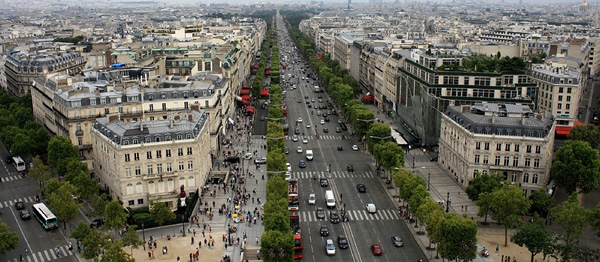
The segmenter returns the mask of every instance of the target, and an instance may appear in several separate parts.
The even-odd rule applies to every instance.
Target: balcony
[[[75,135],[78,136],[83,136],[83,131],[81,130],[76,130]]]

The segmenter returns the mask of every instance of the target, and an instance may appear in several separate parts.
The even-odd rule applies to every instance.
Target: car
[[[320,124],[323,125],[325,124],[325,120],[323,118],[321,121],[320,119]]]
[[[327,117],[328,115],[328,113],[324,112],[322,114],[323,117]]]
[[[333,115],[337,115],[337,113],[334,109],[331,113]]]
[[[310,102],[311,101],[306,100],[306,104],[308,104],[310,108]]]
[[[19,201],[15,202],[15,207],[17,210],[21,210],[25,209],[25,205],[22,201]]]
[[[31,219],[31,215],[29,211],[30,210],[25,209],[24,210],[20,210],[19,213],[21,219],[23,220],[27,220]]]
[[[252,159],[253,155],[252,153],[247,153],[244,155],[244,159],[248,160],[251,159]]]
[[[229,140],[224,139],[222,142],[222,145],[226,145],[229,144]]]
[[[303,151],[302,146],[298,146],[297,149],[297,153],[302,153]]]
[[[316,203],[316,195],[314,193],[310,193],[312,194],[309,194],[308,203],[310,205],[315,205]]]
[[[318,99],[318,102],[321,103],[324,101],[322,99]]]
[[[392,236],[391,238],[392,242],[395,247],[401,247],[403,246],[403,242],[401,238],[398,236]]]
[[[285,180],[287,181],[291,180],[291,172],[287,171],[285,176]]]
[[[303,138],[302,142],[303,144],[307,144],[308,143],[308,139],[306,137],[304,138]]]
[[[289,154],[289,148],[287,147],[285,147],[284,152],[285,154]]]
[[[333,240],[334,239],[328,238],[327,237],[326,244],[326,252],[328,256],[336,255],[334,254],[336,253],[335,246]]]
[[[302,103],[302,101],[300,100],[298,100],[297,103]]]
[[[352,165],[348,165],[347,167],[347,171],[350,172],[354,172],[354,169]]]
[[[381,246],[378,244],[372,244],[371,247],[371,251],[373,254],[373,255],[377,256],[381,256],[383,254],[383,250]]]
[[[298,123],[302,123],[303,121],[301,117],[300,116],[297,120]]]
[[[13,161],[13,157],[11,155],[7,155],[9,156],[6,156],[6,162],[7,164],[11,164]]]
[[[255,160],[255,164],[266,164],[267,161],[265,157],[260,158],[256,159]]]
[[[338,127],[336,127],[335,132],[337,133],[341,133],[341,129]]]
[[[324,219],[325,217],[325,212],[323,208],[322,207],[318,207],[316,211],[316,217],[319,219]]]
[[[338,119],[337,123],[340,124],[342,124],[344,122],[340,119]]]
[[[321,225],[320,230],[320,235],[323,236],[327,236],[329,235],[329,231],[327,226],[325,225]]]
[[[318,98],[321,99],[322,97],[322,95],[318,95]]]
[[[294,132],[296,135],[301,133],[301,132],[300,128],[295,128],[295,131]]]
[[[346,125],[347,124],[342,123],[341,125],[340,123],[340,126],[343,131],[347,131],[348,129]]]
[[[339,214],[335,211],[331,211],[330,214],[330,222],[334,224],[336,224],[340,222],[340,218]]]
[[[323,133],[328,133],[328,131],[329,133],[328,128],[323,128]]]
[[[359,193],[365,193],[366,191],[366,186],[363,184],[357,184],[357,189]]]
[[[359,149],[357,145],[352,145],[352,150],[354,151],[358,151]]]
[[[305,99],[309,99],[309,96],[307,95],[304,96]]]
[[[371,214],[376,213],[376,208],[375,204],[371,203],[367,203],[366,208],[367,212],[371,213],[373,213]]]
[[[304,160],[300,160],[299,163],[299,167],[302,168],[306,168],[306,164]]]
[[[101,219],[97,219],[93,220],[90,224],[90,228],[95,228],[93,227],[97,228],[101,227],[104,223],[105,222]]]
[[[318,105],[314,104],[316,105],[313,105],[313,109],[318,109]]]
[[[321,111],[317,111],[316,114],[318,116],[322,115],[321,114]]]
[[[299,139],[297,135],[293,135],[292,140],[294,142],[298,142],[298,138]]]
[[[263,121],[267,118],[265,116],[261,116],[260,119],[260,121]]]
[[[338,238],[338,246],[342,249],[347,249],[349,246],[348,239],[343,235],[339,235]]]
[[[324,121],[326,122],[330,122],[330,119],[326,116],[324,116]]]
[[[311,125],[310,124],[306,124],[306,128],[311,128]]]
[[[287,172],[291,172],[292,171],[291,164],[290,163],[286,163]]]
[[[343,146],[342,145],[338,145],[337,148],[338,151],[343,151]]]
[[[313,99],[311,99],[311,103],[314,103],[316,101]]]
[[[320,181],[320,186],[322,187],[326,187],[328,186],[328,182],[327,178],[321,178]]]

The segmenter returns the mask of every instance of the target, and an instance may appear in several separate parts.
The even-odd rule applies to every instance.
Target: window
[[[536,150],[535,150],[537,154],[540,154],[541,152],[541,146],[536,146]]]
[[[558,101],[562,101],[563,100],[563,96],[561,95],[558,96]]]
[[[133,206],[134,204],[134,200],[129,200],[128,203],[129,206]]]
[[[130,154],[126,154],[124,155],[125,159],[125,162],[130,162]]]
[[[486,166],[489,162],[489,158],[487,155],[485,157],[484,155],[483,164],[486,164]]]
[[[531,165],[531,159],[529,158],[525,158],[525,167],[530,167]]]
[[[139,160],[139,153],[134,153],[134,160],[137,161]]]
[[[512,144],[506,144],[505,147],[505,151],[510,151],[511,145]]]
[[[171,157],[171,150],[169,149],[164,150],[166,151],[166,157]]]
[[[526,148],[526,153],[531,153],[532,151],[532,146],[531,145],[527,145]]]
[[[478,164],[480,163],[480,155],[475,155],[475,163]]]
[[[172,169],[172,165],[171,163],[167,163],[166,166],[166,171],[167,173],[171,173],[173,171]]]
[[[488,171],[487,170],[483,170],[482,174],[485,175],[489,174],[488,173]]]
[[[495,159],[495,165],[498,166],[499,166],[501,161],[501,157],[500,156],[496,156]]]
[[[176,140],[182,140],[183,138],[184,137],[180,134],[178,134]]]
[[[513,157],[513,167],[518,167],[519,163],[519,158],[517,157]]]
[[[148,174],[149,176],[153,175],[153,165],[147,165]]]
[[[162,168],[162,164],[157,164],[157,174],[162,174],[163,172]]]
[[[131,177],[131,168],[129,167],[124,169],[126,170],[125,171],[126,177]]]
[[[188,161],[187,164],[188,170],[193,170],[193,161]]]
[[[572,88],[567,88],[567,93],[571,93],[572,92]]]
[[[571,100],[571,96],[567,96],[566,99],[567,102],[570,102]]]
[[[473,173],[473,178],[476,178],[478,175],[479,172],[476,168]]]
[[[537,184],[538,182],[538,174],[533,174],[532,180],[532,184]]]
[[[505,156],[504,159],[504,166],[509,166],[510,162],[510,158],[509,156]]]
[[[105,115],[111,114],[110,113],[110,109],[109,108],[105,108]]]
[[[523,176],[523,183],[529,183],[529,174],[527,173],[526,172]]]
[[[149,112],[153,112],[155,110],[153,108],[153,104],[149,104]]]
[[[185,162],[181,161],[179,163],[179,167],[178,165],[179,169],[177,170],[182,171],[184,170],[184,163]]]
[[[192,155],[192,147],[188,147],[187,150],[187,155]]]
[[[539,168],[540,166],[540,160],[538,159],[534,159],[534,168]]]
[[[564,92],[564,88],[562,87],[559,88],[559,93],[563,93]]]
[[[144,203],[144,199],[138,199],[137,202],[140,206],[141,205]]]
[[[151,151],[147,151],[147,159],[152,159],[152,155]]]
[[[515,144],[514,150],[515,152],[519,152],[520,148],[520,145],[519,144]]]
[[[485,150],[489,150],[490,147],[488,146],[490,146],[489,143],[490,142],[486,142],[484,146],[485,146]]]
[[[496,150],[497,151],[501,151],[502,144],[501,143],[497,143]]]
[[[511,182],[517,182],[518,178],[517,173],[515,172],[513,172],[511,176]]]
[[[178,156],[183,156],[183,148],[178,148]]]
[[[77,137],[78,139],[78,145],[81,146],[83,145],[83,142],[82,137]]]
[[[476,142],[476,150],[480,150],[481,148],[481,142]]]
[[[162,156],[162,151],[161,150],[157,150],[156,153],[156,158],[161,158]]]
[[[138,166],[136,166],[135,169],[135,174],[136,176],[140,176],[141,174],[141,168]]]
[[[562,103],[558,103],[557,105],[557,109],[562,109]]]

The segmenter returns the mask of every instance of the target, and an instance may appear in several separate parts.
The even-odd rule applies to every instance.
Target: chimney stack
[[[144,125],[143,122],[140,122],[140,131],[142,131],[142,133],[144,129]]]
[[[170,128],[173,129],[174,127],[174,121],[172,118],[170,121]]]
[[[496,120],[497,117],[495,113],[493,113],[492,116],[492,124],[495,124],[497,119]]]

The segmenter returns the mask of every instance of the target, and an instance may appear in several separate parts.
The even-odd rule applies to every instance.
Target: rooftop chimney
[[[492,116],[492,124],[495,124],[497,119],[496,120],[497,117],[495,113],[493,113]]]
[[[174,127],[174,121],[172,118],[170,121],[170,125],[169,125],[172,130]]]
[[[144,129],[144,125],[143,122],[140,122],[140,131],[142,131],[142,133]]]
[[[526,121],[526,119],[524,115],[521,115],[521,124],[524,125],[525,125]]]

